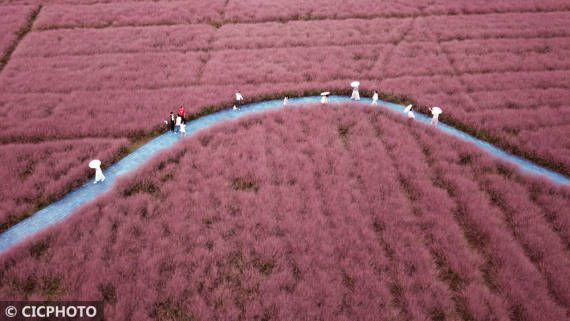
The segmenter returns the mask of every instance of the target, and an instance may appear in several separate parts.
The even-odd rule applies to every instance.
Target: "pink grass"
[[[3,282],[0,286],[0,297],[27,299],[105,299],[106,317],[113,321],[133,317],[143,321],[174,314],[203,319],[254,318],[266,316],[276,319],[365,319],[369,318],[419,320],[434,318],[456,319],[465,318],[508,320],[512,317],[532,320],[565,318],[565,310],[545,280],[546,276],[564,279],[564,273],[554,272],[558,262],[545,255],[540,264],[529,259],[522,243],[555,255],[566,255],[551,221],[542,218],[546,210],[555,212],[568,201],[567,191],[543,182],[534,197],[536,180],[520,180],[515,172],[505,176],[504,167],[472,147],[419,124],[407,125],[402,118],[378,110],[347,105],[342,107],[287,108],[283,111],[254,116],[201,133],[156,158],[134,174],[120,181],[111,193],[83,209],[67,221],[3,256]],[[514,236],[506,224],[505,213],[479,185],[486,179],[498,178],[495,188],[513,189],[511,205],[533,208],[533,213],[513,213],[515,219],[532,216],[540,225],[522,228]],[[535,239],[524,237],[536,229],[549,238]],[[66,267],[54,262],[69,262]]]
[[[190,23],[205,23],[219,20],[220,16],[219,12],[223,6],[223,0],[215,0],[206,2],[196,1],[162,1],[158,2],[150,1],[125,2],[104,4],[100,3],[89,5],[49,5],[44,8],[35,25],[36,29],[45,29],[87,27],[130,26],[163,25]]]
[[[20,32],[24,29],[33,13],[37,8],[36,6],[28,5],[23,5],[21,6],[0,6],[0,28],[2,31],[0,34],[0,58],[4,57],[13,47],[17,41]]]
[[[179,25],[173,26],[125,27],[121,28],[52,30],[31,33],[23,39],[14,53],[14,57],[45,57],[78,55],[92,56],[101,54],[169,52],[184,52],[208,49],[209,45],[208,41],[215,31],[214,27],[207,25],[198,25],[188,26]]]

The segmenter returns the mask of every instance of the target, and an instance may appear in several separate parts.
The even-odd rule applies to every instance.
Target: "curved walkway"
[[[159,151],[171,147],[180,139],[178,135],[168,132],[152,140],[105,170],[106,181],[96,184],[88,183],[65,196],[60,200],[50,205],[9,229],[0,235],[0,254],[15,244],[36,233],[66,218],[82,205],[94,199],[111,188],[116,179],[140,167]],[[549,178],[556,183],[564,185],[570,185],[570,179],[562,175],[515,156],[511,155],[496,147],[440,122],[437,128],[442,131],[457,137],[465,141],[473,143],[494,156],[519,166],[522,172]],[[241,111],[223,110],[187,123],[187,135],[190,136],[198,131],[227,120],[234,119],[266,110],[275,109],[282,107],[282,100],[273,100],[242,106]],[[320,102],[320,96],[314,97],[290,98],[287,106],[312,104]],[[404,117],[403,106],[388,102],[380,101],[378,107],[383,107],[399,113]],[[350,98],[343,96],[329,96],[329,104],[351,102]],[[422,114],[416,113],[416,121],[429,124],[432,119]],[[359,103],[363,105],[370,105],[372,101],[368,98],[363,98]]]

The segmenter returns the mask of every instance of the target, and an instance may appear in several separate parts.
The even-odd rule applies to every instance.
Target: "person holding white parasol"
[[[378,93],[375,89],[372,99],[372,105],[378,105]]]
[[[431,125],[437,127],[438,122],[438,118],[441,113],[442,113],[442,109],[438,107],[433,107],[429,109],[433,116],[432,118]]]
[[[89,163],[89,167],[96,170],[94,184],[97,184],[100,180],[102,183],[105,179],[105,176],[104,176],[102,171],[100,167],[101,163],[101,161],[96,159],[97,160],[93,160]]]
[[[404,109],[404,113],[408,115],[407,116],[410,121],[416,118],[412,110],[412,107],[414,107],[410,104]]]
[[[328,97],[330,94],[330,92],[326,91],[328,92],[322,92],[320,95],[322,96],[321,100],[321,104],[327,104],[328,102]]]
[[[360,100],[360,96],[358,90],[358,86],[359,88],[360,82],[358,81],[353,81],[351,84],[351,86],[353,89],[352,93],[351,98],[352,99],[356,101],[358,101]]]

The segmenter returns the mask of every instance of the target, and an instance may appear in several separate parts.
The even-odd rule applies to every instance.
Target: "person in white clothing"
[[[404,109],[404,112],[407,116],[408,117],[408,121],[411,122],[414,118],[415,120],[415,116],[412,110],[413,106],[414,105],[410,104]]]
[[[359,90],[358,92],[358,87],[356,86],[357,87],[353,87],[352,96],[351,94],[351,99],[356,100],[354,101],[359,101],[360,99]]]
[[[434,107],[429,109],[433,116],[432,115],[431,125],[434,125],[432,126],[437,127],[438,122],[438,118],[442,111],[439,107]]]
[[[327,104],[328,102],[328,95],[322,95],[321,102],[321,104]]]
[[[240,109],[243,98],[244,99],[239,90],[238,90],[235,95],[236,99],[236,103],[237,109]]]
[[[182,122],[182,118],[179,114],[176,118],[175,127],[175,133],[181,132],[180,131],[180,126]]]
[[[88,167],[96,170],[94,184],[96,184],[101,181],[101,182],[105,180],[105,176],[104,176],[102,171],[100,167],[101,165],[101,161],[97,159],[95,159],[90,161]]]
[[[288,102],[288,97],[284,97],[283,104],[283,106],[287,106]]]
[[[99,182],[103,182],[105,180],[105,176],[104,176],[102,171],[100,167],[97,167],[96,170],[95,179],[94,184],[97,184]]]
[[[378,105],[378,92],[376,91],[375,90],[372,98],[372,105]]]
[[[180,133],[182,137],[185,137],[186,135],[186,123],[183,121],[180,126]]]
[[[431,125],[433,125],[435,127],[437,127],[439,114],[435,114],[432,116]]]

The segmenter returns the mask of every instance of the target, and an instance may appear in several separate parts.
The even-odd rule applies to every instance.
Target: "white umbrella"
[[[360,84],[360,82],[358,81],[355,81],[351,82],[350,86],[354,88],[359,86]]]
[[[330,92],[326,91],[328,92],[323,92],[319,95],[323,96],[327,96],[330,95]]]
[[[429,110],[431,111],[433,115],[438,115],[442,113],[442,112],[441,108],[437,107],[434,107]]]
[[[412,108],[412,104],[408,105],[404,110],[404,113],[408,113]]]
[[[93,169],[96,169],[100,167],[101,163],[101,161],[96,159],[94,160],[93,160],[89,163],[89,167]]]

